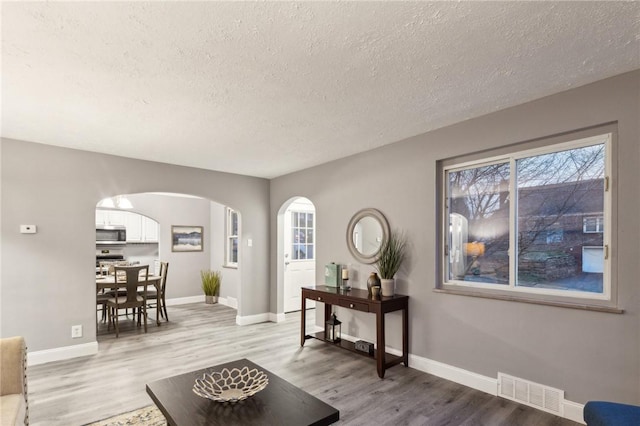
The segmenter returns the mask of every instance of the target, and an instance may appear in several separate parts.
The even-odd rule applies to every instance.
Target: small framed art
[[[172,225],[172,252],[184,252],[203,251],[203,226],[184,226]]]

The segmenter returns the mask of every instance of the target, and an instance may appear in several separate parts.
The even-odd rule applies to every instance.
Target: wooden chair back
[[[161,261],[160,266],[161,286],[160,284],[161,295],[164,296],[166,288],[166,284],[168,271],[169,263],[167,262],[162,262]]]
[[[114,266],[114,274],[116,286],[118,288],[126,288],[126,294],[127,298],[125,304],[130,307],[134,305],[141,305],[146,303],[147,286],[144,285],[143,298],[144,302],[140,303],[137,302],[138,292],[138,286],[147,282],[149,266],[147,265],[142,266]]]

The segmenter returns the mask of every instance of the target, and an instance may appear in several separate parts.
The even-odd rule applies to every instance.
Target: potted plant
[[[221,280],[221,274],[219,271],[203,270],[202,269],[201,274],[202,288],[205,294],[205,302],[208,304],[212,304],[217,303],[220,288]]]
[[[381,290],[382,296],[394,296],[395,281],[394,277],[404,261],[406,254],[406,238],[404,234],[397,231],[392,230],[387,239],[383,244],[380,250],[376,263],[376,267],[381,279]]]

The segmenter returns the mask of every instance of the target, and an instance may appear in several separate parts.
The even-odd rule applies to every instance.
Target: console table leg
[[[325,303],[324,306],[324,316],[323,323],[322,322],[323,326],[327,320],[328,321],[331,317],[332,313],[332,305],[328,303]],[[325,336],[325,339],[327,339],[327,336]]]
[[[301,338],[300,347],[304,346],[306,333],[306,298],[302,296],[301,301]]]
[[[403,362],[406,368],[408,366],[408,355],[409,351],[408,344],[409,327],[408,312],[408,307],[406,307],[402,310],[403,322],[402,328],[403,330]]]
[[[385,370],[385,365],[386,361],[385,352],[386,345],[385,340],[385,314],[381,312],[376,313],[376,318],[377,350],[377,354],[376,359],[378,376],[381,378],[384,378]]]

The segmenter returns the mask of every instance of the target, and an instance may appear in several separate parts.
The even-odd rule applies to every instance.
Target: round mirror
[[[362,263],[370,264],[375,262],[381,246],[388,237],[389,233],[389,225],[384,215],[376,209],[369,208],[361,210],[354,215],[349,223],[346,236],[347,244],[349,250],[356,260]]]

